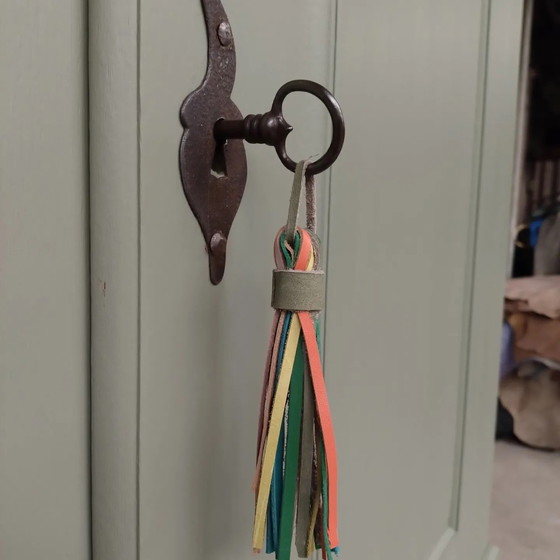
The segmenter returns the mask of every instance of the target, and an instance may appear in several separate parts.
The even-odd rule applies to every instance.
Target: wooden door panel
[[[347,120],[347,143],[332,173],[319,178],[321,229],[328,266],[328,307],[326,313],[326,364],[340,454],[342,555],[408,560],[477,559],[486,548],[485,491],[489,471],[501,276],[505,265],[497,255],[505,247],[515,108],[515,53],[521,2],[493,1],[499,14],[488,19],[490,4],[439,0],[358,2],[256,2],[226,3],[238,50],[238,74],[233,96],[243,114],[266,110],[278,86],[292,78],[310,78],[335,88]],[[226,274],[220,287],[210,286],[202,236],[181,192],[176,151],[182,130],[176,114],[183,98],[204,77],[206,46],[199,0],[98,2],[90,7],[90,24],[98,30],[92,45],[92,276],[98,280],[93,295],[93,539],[95,560],[182,559],[186,553],[207,559],[251,557],[252,477],[258,394],[271,313],[269,303],[272,240],[285,215],[291,178],[268,148],[248,145],[249,182],[229,240]],[[296,129],[288,147],[294,158],[320,152],[329,141],[328,120],[317,104],[297,96],[287,101],[287,116]],[[496,20],[496,43],[487,41]]]
[[[0,3],[0,71],[2,87],[0,110],[0,267],[0,557],[4,560],[85,560],[90,557],[89,470],[89,327],[87,113],[86,3],[82,1],[37,2],[23,0]]]
[[[341,456],[341,535],[346,535],[347,554],[400,559],[480,558],[485,551],[493,413],[495,408],[498,337],[505,262],[517,92],[517,69],[522,3],[424,2],[374,2],[367,10],[358,2],[340,3],[337,37],[336,92],[346,110],[349,133],[345,152],[333,173],[330,214],[326,358]],[[490,127],[493,118],[501,121],[501,129]],[[487,344],[480,346],[482,332]]]

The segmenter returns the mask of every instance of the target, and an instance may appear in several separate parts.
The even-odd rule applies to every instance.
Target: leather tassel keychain
[[[263,382],[257,448],[257,463],[254,485],[256,499],[252,549],[275,554],[278,560],[290,559],[294,530],[296,550],[300,558],[307,558],[317,549],[321,549],[323,559],[330,559],[333,552],[338,553],[337,506],[337,457],[332,423],[327,397],[319,347],[320,336],[318,314],[324,305],[325,279],[320,266],[318,238],[315,233],[315,195],[313,175],[306,177],[307,161],[301,161],[296,167],[286,226],[280,229],[274,243],[274,255],[277,268],[274,272],[272,302],[275,312]],[[307,228],[297,227],[297,216],[304,183],[306,194]]]

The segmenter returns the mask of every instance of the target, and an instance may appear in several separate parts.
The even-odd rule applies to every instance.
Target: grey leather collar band
[[[273,275],[272,306],[276,309],[294,311],[319,311],[324,308],[325,294],[325,276],[323,271],[319,270],[304,271],[294,270],[274,270]]]

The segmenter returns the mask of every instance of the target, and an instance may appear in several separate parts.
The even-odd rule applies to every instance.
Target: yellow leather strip
[[[254,492],[256,493],[260,479],[262,459],[264,451],[264,447],[266,439],[266,433],[268,429],[268,422],[273,395],[273,391],[275,383],[275,373],[282,331],[286,317],[286,313],[280,313],[277,325],[276,333],[274,333],[274,343],[270,364],[270,368],[263,410],[261,416],[261,424],[260,426],[261,432],[259,436],[259,445],[257,457],[256,468],[252,486]]]
[[[285,350],[274,399],[262,464],[262,469],[258,492],[253,533],[253,549],[258,551],[262,549],[264,539],[266,515],[270,491],[270,487],[277,447],[285,410],[288,393],[301,327],[298,317],[294,313],[288,332]]]

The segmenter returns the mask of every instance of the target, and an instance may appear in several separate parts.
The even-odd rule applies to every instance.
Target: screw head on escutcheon
[[[209,258],[210,278],[212,283],[216,285],[222,280],[225,268],[225,259],[226,255],[227,239],[222,232],[216,232],[211,237],[209,245]]]
[[[228,22],[222,22],[218,27],[217,33],[221,46],[229,46],[232,42],[233,37],[231,27]]]

